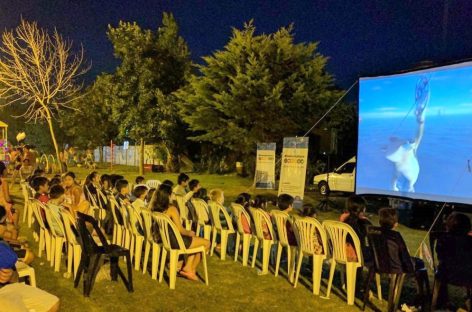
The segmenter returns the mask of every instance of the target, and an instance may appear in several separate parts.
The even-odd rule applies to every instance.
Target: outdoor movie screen
[[[391,195],[445,202],[472,203],[472,62],[464,63],[388,76],[360,78],[359,107],[358,150],[356,176],[356,194],[378,194]]]

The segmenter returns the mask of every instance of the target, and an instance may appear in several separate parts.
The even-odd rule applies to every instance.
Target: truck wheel
[[[328,184],[324,181],[321,181],[318,185],[318,187],[320,195],[328,195],[330,191],[329,188]]]

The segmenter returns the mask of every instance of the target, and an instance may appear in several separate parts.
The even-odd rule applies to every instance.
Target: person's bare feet
[[[197,274],[193,272],[189,272],[182,270],[178,273],[182,276],[188,279],[193,281],[197,281],[199,280],[197,275],[195,275]]]

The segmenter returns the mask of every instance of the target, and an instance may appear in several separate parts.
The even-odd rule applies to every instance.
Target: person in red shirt
[[[49,195],[48,197],[49,189],[49,180],[45,177],[37,176],[31,181],[31,185],[35,191],[36,192],[35,197],[37,199],[42,203],[45,204],[49,201]]]

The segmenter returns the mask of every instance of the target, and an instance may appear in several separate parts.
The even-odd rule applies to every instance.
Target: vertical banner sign
[[[256,169],[254,182],[257,189],[273,189],[275,185],[275,157],[276,143],[258,143],[257,148]]]
[[[290,138],[284,138],[282,155],[279,187],[278,194],[287,194],[292,195],[295,199],[294,208],[300,208],[296,206],[301,206],[304,195],[306,172],[308,156],[308,144],[309,140],[308,137],[294,137]]]

